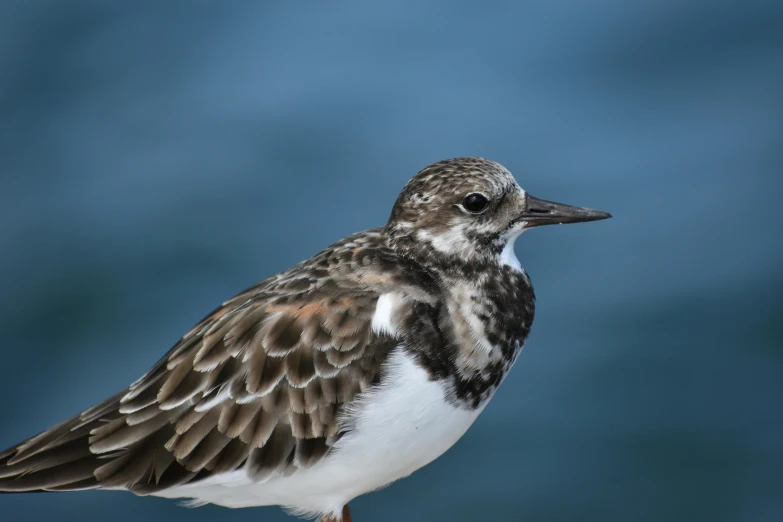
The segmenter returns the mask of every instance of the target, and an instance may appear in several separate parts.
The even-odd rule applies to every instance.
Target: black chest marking
[[[489,343],[500,348],[504,360],[510,365],[516,358],[530,331],[534,317],[535,307],[535,294],[529,279],[525,273],[517,271],[509,267],[502,267],[499,276],[488,279],[485,283],[485,291],[482,295],[483,300],[482,307],[489,312],[478,315],[484,325],[485,334]]]
[[[457,338],[455,320],[443,302],[433,305],[417,303],[404,324],[404,345],[415,355],[422,366],[429,371],[433,379],[450,381],[452,388],[451,400],[460,407],[476,408],[490,398],[512,366],[528,335],[533,321],[535,308],[535,295],[527,275],[507,267],[497,267],[489,277],[477,278],[471,298],[470,309],[483,326],[485,339],[493,348],[479,368],[466,368],[461,352],[467,340]]]

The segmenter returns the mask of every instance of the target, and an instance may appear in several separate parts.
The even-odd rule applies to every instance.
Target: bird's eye
[[[464,198],[462,205],[468,212],[475,213],[479,213],[485,210],[488,204],[488,200],[483,194],[477,193],[472,193]]]

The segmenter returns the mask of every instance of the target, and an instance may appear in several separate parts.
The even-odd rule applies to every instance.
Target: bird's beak
[[[606,212],[586,208],[576,207],[544,200],[528,195],[526,197],[526,207],[523,213],[515,220],[521,222],[526,222],[525,228],[531,228],[543,225],[573,223],[601,220],[613,217],[612,215]]]

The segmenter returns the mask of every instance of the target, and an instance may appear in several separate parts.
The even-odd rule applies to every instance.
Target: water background
[[[202,316],[233,293],[310,255],[349,233],[384,224],[398,191],[415,172],[431,162],[454,156],[479,155],[501,161],[533,195],[614,212],[611,221],[532,231],[517,242],[517,254],[533,279],[539,298],[534,331],[514,370],[474,427],[444,457],[405,480],[351,503],[356,521],[694,522],[778,522],[783,519],[783,8],[780,2],[423,2],[97,2],[5,1],[0,8],[0,444],[4,449],[90,406],[136,379]],[[289,521],[280,509],[179,508],[174,501],[111,492],[0,496],[1,521],[180,522]]]

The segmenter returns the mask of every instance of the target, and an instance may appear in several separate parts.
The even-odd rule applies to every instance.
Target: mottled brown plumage
[[[123,487],[142,494],[210,475],[231,471],[246,463],[258,481],[269,475],[308,467],[322,458],[341,435],[340,413],[343,407],[378,380],[381,365],[389,351],[398,343],[394,338],[371,331],[371,320],[379,294],[393,290],[424,301],[433,299],[427,290],[433,283],[412,264],[392,264],[394,256],[382,243],[379,229],[349,237],[302,264],[262,282],[223,304],[184,336],[146,375],[112,398],[0,455],[0,489],[8,491],[49,490],[66,488]]]
[[[534,294],[529,280],[513,253],[513,241],[524,230],[536,225],[604,219],[609,214],[537,200],[524,192],[503,166],[480,158],[459,158],[430,165],[413,178],[399,195],[386,226],[352,235],[307,260],[248,289],[223,304],[191,329],[152,369],[126,389],[94,407],[0,454],[0,491],[11,492],[113,488],[232,506],[281,504],[299,512],[349,519],[346,502],[409,474],[440,455],[468,428],[503,380],[525,342],[534,316]],[[304,477],[292,492],[287,483],[266,498],[262,488],[291,476]],[[381,445],[392,446],[398,454],[388,454]]]

